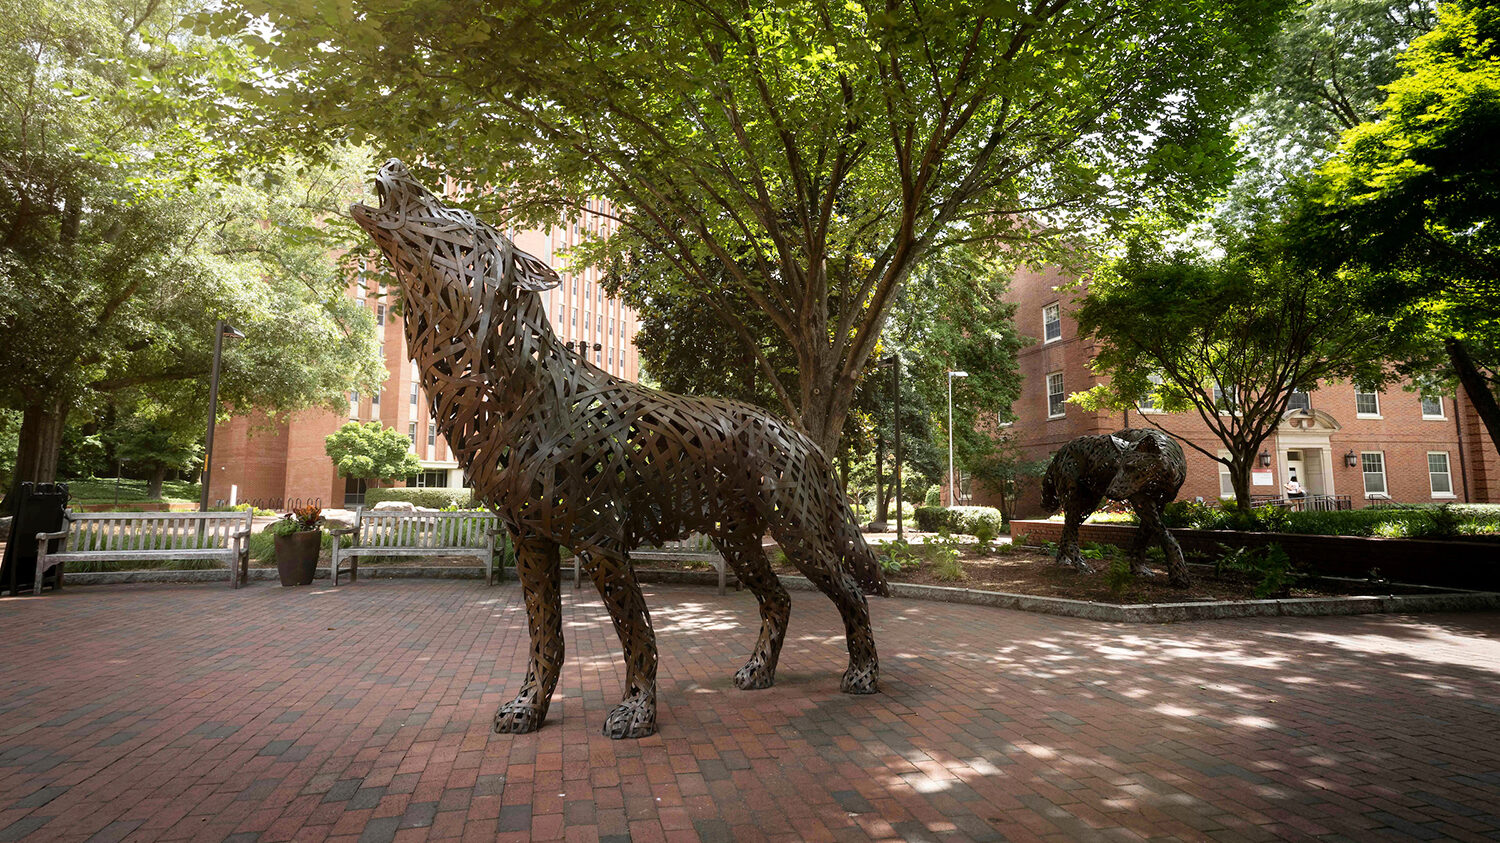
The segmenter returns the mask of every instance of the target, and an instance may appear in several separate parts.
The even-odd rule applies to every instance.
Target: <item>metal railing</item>
[[[1354,509],[1351,497],[1347,495],[1309,495],[1304,497],[1282,497],[1253,500],[1256,506],[1271,506],[1292,511],[1340,511]]]

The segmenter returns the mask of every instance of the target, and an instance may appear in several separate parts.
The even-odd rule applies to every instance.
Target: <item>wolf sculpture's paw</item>
[[[878,666],[873,665],[865,666],[859,666],[851,665],[842,676],[841,685],[841,692],[852,694],[872,694],[878,692]]]
[[[774,669],[768,665],[767,661],[759,656],[755,656],[734,675],[734,685],[741,690],[757,690],[769,688],[774,684]]]
[[[501,706],[497,712],[494,722],[494,729],[496,733],[522,734],[537,731],[542,724],[545,715],[529,698],[519,698]]]
[[[1076,547],[1066,551],[1060,551],[1056,558],[1056,563],[1070,567],[1082,573],[1093,573],[1094,569],[1081,555]]]
[[[628,697],[612,710],[606,719],[603,734],[612,739],[635,739],[651,736],[657,732],[655,695],[651,692],[638,691]]]

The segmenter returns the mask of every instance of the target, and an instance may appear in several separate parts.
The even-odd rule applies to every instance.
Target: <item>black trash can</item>
[[[39,533],[58,532],[62,530],[69,496],[66,484],[35,484],[25,481],[17,490],[10,533],[0,565],[0,592],[16,595],[33,591],[38,548],[36,537]],[[47,572],[43,581],[44,586],[56,587],[63,570],[58,566]],[[49,548],[49,552],[57,551],[62,540],[56,540]]]

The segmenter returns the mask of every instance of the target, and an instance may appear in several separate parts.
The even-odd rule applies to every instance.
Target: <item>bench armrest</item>
[[[329,534],[333,536],[356,535],[359,531],[359,527],[349,527],[330,530]]]
[[[64,538],[69,535],[69,530],[62,530],[64,531],[45,533],[38,533],[36,537],[38,541],[45,541]]]
[[[248,538],[251,534],[251,528],[242,528],[231,533],[231,538]]]

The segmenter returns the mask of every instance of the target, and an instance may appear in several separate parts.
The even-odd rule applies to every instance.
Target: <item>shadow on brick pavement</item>
[[[598,598],[587,591],[565,593],[566,667],[545,728],[527,736],[492,735],[490,718],[525,675],[526,623],[517,586],[434,581],[371,582],[343,587],[102,586],[0,601],[0,840],[171,840],[909,840],[1411,838],[1484,839],[1500,832],[1500,615],[1242,620],[1162,626],[1114,625],[986,608],[891,599],[871,601],[883,667],[883,694],[855,698],[836,691],[845,656],[838,615],[821,597],[798,592],[775,689],[739,693],[729,681],[752,645],[759,619],[752,596],[665,585],[647,591],[660,643],[660,735],[643,741],[610,742],[599,731],[621,688],[619,648]]]

